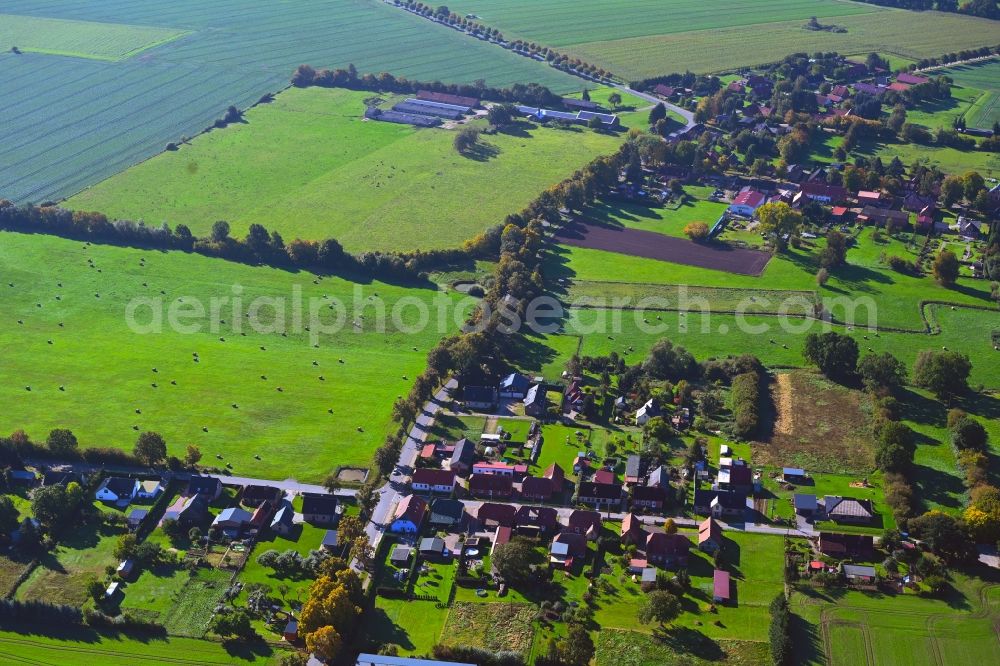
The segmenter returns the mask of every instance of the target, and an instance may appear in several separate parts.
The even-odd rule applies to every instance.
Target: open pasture
[[[318,67],[344,67],[353,62],[360,73],[388,71],[412,79],[471,83],[479,78],[496,87],[536,81],[564,93],[579,88],[579,80],[536,61],[522,57],[372,0],[306,0],[292,4],[252,0],[225,0],[217,2],[151,0],[139,3],[116,0],[98,3],[81,0],[43,4],[27,0],[13,0],[4,4],[6,14],[37,18],[144,26],[188,34],[119,63],[30,53],[0,53],[0,166],[0,198],[35,202],[66,197],[163,150],[167,143],[193,136],[222,116],[230,104],[244,109],[265,94],[284,88],[296,66],[306,62]],[[45,46],[52,50],[80,49],[80,38],[68,30]]]
[[[10,51],[14,46],[23,52],[32,52],[112,61],[123,60],[148,49],[178,38],[184,34],[185,30],[145,26],[56,19],[2,14],[0,18],[0,52]]]
[[[0,371],[0,432],[22,428],[39,441],[54,427],[71,428],[84,446],[112,446],[130,450],[142,429],[163,434],[171,454],[182,456],[188,443],[201,447],[207,464],[232,464],[235,472],[261,478],[319,480],[337,465],[366,465],[388,429],[392,403],[424,368],[426,353],[439,339],[435,322],[409,335],[393,324],[392,310],[405,295],[425,304],[456,301],[431,287],[411,288],[254,267],[178,252],[161,252],[92,245],[50,237],[5,233],[0,244],[0,344],[4,361]],[[126,319],[126,305],[136,297],[149,298],[164,316],[162,333],[135,334]],[[319,336],[314,348],[311,334],[293,323],[294,292],[301,288],[303,326],[309,326],[311,302],[325,326],[336,324],[337,312],[329,307],[339,300],[346,310],[345,325],[336,333]],[[224,301],[217,317],[211,316],[211,299],[230,299],[241,290],[245,315],[257,297],[275,298],[274,305],[259,300],[260,333],[232,317],[232,301]],[[186,333],[169,325],[169,304],[176,308],[204,306],[206,318],[181,319],[201,326]],[[419,323],[415,306],[397,309],[398,321],[407,326]],[[136,311],[136,323],[151,324],[153,308],[144,306]],[[284,332],[274,325],[274,307],[285,308]],[[380,328],[377,299],[385,299],[385,326]]]
[[[1000,58],[987,61],[953,66],[933,71],[934,75],[945,75],[950,77],[960,86],[973,90],[978,94],[970,110],[965,113],[965,119],[969,126],[987,129],[991,129],[996,122],[1000,121]]]
[[[521,123],[506,131],[482,136],[480,149],[465,156],[453,149],[454,131],[363,120],[365,101],[372,94],[338,89],[292,88],[246,114],[245,122],[208,133],[175,151],[165,152],[78,194],[66,203],[76,210],[99,210],[113,217],[144,220],[150,224],[185,222],[196,235],[208,235],[214,220],[229,220],[235,235],[242,236],[251,223],[259,223],[287,237],[336,238],[350,251],[423,249],[455,247],[529,203],[538,193],[601,154],[614,152],[623,137],[580,128],[563,130]]]

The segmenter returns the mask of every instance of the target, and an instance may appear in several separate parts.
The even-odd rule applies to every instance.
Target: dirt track
[[[756,250],[733,248],[717,243],[698,243],[645,230],[612,228],[604,226],[577,223],[559,230],[555,236],[556,241],[569,245],[606,251],[746,275],[760,276],[770,259],[770,254]]]

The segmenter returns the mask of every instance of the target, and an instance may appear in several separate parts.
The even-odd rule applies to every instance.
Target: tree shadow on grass
[[[497,130],[497,133],[520,138],[533,138],[531,133],[527,130],[535,129],[538,127],[534,124],[524,120],[517,120]]]
[[[238,639],[227,639],[221,643],[226,652],[232,657],[248,661],[254,661],[259,658],[264,657],[269,657],[274,654],[274,649],[264,640],[258,637],[254,640]]]
[[[965,487],[961,479],[957,476],[922,465],[914,465],[912,474],[913,480],[918,489],[917,495],[924,504],[925,508],[929,508],[928,503],[956,509],[961,508],[963,503],[962,498],[965,491]]]
[[[825,663],[825,658],[822,640],[817,626],[798,615],[793,613],[790,617],[790,631],[793,643],[796,647],[794,651],[795,664],[816,664]]]
[[[652,632],[655,639],[675,652],[684,655],[691,655],[707,661],[720,661],[725,657],[725,653],[717,642],[695,629],[684,627],[674,627],[670,628],[656,627]]]
[[[492,144],[481,141],[459,154],[469,160],[480,162],[486,162],[497,157],[501,154],[501,148]]]

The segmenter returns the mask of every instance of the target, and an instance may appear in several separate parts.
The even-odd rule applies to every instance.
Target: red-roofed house
[[[497,475],[513,477],[516,471],[514,466],[501,462],[483,462],[474,464],[472,470],[474,475]]]
[[[565,483],[565,472],[558,464],[554,463],[545,470],[543,477],[549,479],[553,487],[553,492],[558,493],[562,491]]]
[[[897,81],[889,85],[887,89],[898,92],[904,92],[910,88],[911,86],[907,84],[903,83]]]
[[[626,514],[622,522],[621,533],[621,540],[624,545],[641,545],[645,543],[646,539],[646,534],[641,519],[635,514],[630,512]]]
[[[523,480],[521,488],[521,495],[523,499],[530,501],[536,501],[541,502],[550,500],[553,493],[553,485],[551,481],[543,477],[538,477],[528,476]]]
[[[437,448],[435,444],[430,443],[424,445],[421,450],[420,457],[425,460],[430,459],[434,457],[436,452],[436,448]]]
[[[869,205],[879,207],[887,206],[887,198],[883,197],[881,192],[875,191],[859,191],[856,196],[859,203],[863,205]]]
[[[593,479],[594,483],[609,484],[616,483],[617,479],[615,474],[613,471],[602,468],[594,472]]]
[[[658,84],[654,89],[654,93],[664,98],[668,99],[673,97],[676,91],[674,87],[669,86],[662,84]]]
[[[659,486],[635,486],[631,492],[631,507],[640,507],[655,512],[662,511],[665,505],[667,498],[667,493],[666,488]]]
[[[427,502],[422,498],[416,495],[409,495],[398,503],[390,527],[390,532],[401,533],[414,533],[418,532],[428,510]]]
[[[550,548],[550,564],[560,566],[566,569],[572,568],[574,561],[585,556],[587,551],[587,541],[584,535],[566,532],[563,532],[556,536]]]
[[[488,474],[473,474],[469,480],[469,491],[471,495],[475,497],[498,498],[504,498],[509,499],[513,493],[513,480],[512,476],[507,476]]]
[[[583,534],[589,539],[594,540],[600,535],[602,524],[601,514],[595,511],[578,509],[573,511],[568,518],[566,531]]]
[[[516,512],[514,522],[515,527],[521,531],[525,528],[531,528],[543,533],[551,533],[555,531],[559,524],[557,511],[550,507],[543,507],[521,506]]]
[[[709,517],[699,525],[699,549],[705,552],[714,552],[718,550],[722,547],[722,528],[713,518]]]
[[[517,510],[513,506],[505,504],[484,503],[477,509],[476,518],[483,527],[491,529],[496,526],[513,527]]]
[[[413,472],[411,485],[413,490],[418,492],[443,493],[451,494],[454,490],[457,482],[457,477],[455,472],[451,470],[436,469],[428,468],[418,468]]]
[[[748,217],[752,216],[757,209],[766,202],[766,196],[762,193],[751,188],[745,188],[734,198],[733,202],[729,207],[729,211],[739,215]]]
[[[846,200],[848,195],[847,191],[843,186],[830,185],[826,183],[818,181],[808,181],[800,185],[800,190],[803,196],[813,200],[826,203],[837,202],[842,202]]]
[[[652,563],[667,567],[676,566],[685,567],[688,561],[688,553],[692,545],[691,540],[686,536],[679,534],[668,534],[661,532],[655,532],[648,535],[645,547],[645,552],[647,560]]]

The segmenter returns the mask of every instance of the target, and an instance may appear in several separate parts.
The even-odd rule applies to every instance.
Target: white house
[[[660,412],[659,408],[651,398],[636,412],[636,425],[641,426],[645,425],[652,417],[659,416]]]
[[[389,530],[394,533],[407,533],[414,534],[418,532],[426,516],[428,508],[427,502],[418,495],[409,495],[397,504]]]
[[[103,480],[95,494],[97,500],[108,502],[128,502],[132,500],[138,492],[140,484],[138,480],[124,477],[108,477]]]
[[[413,490],[419,492],[441,493],[450,494],[455,490],[457,476],[455,471],[451,470],[424,468],[419,468],[414,471],[411,480],[411,485]]]

